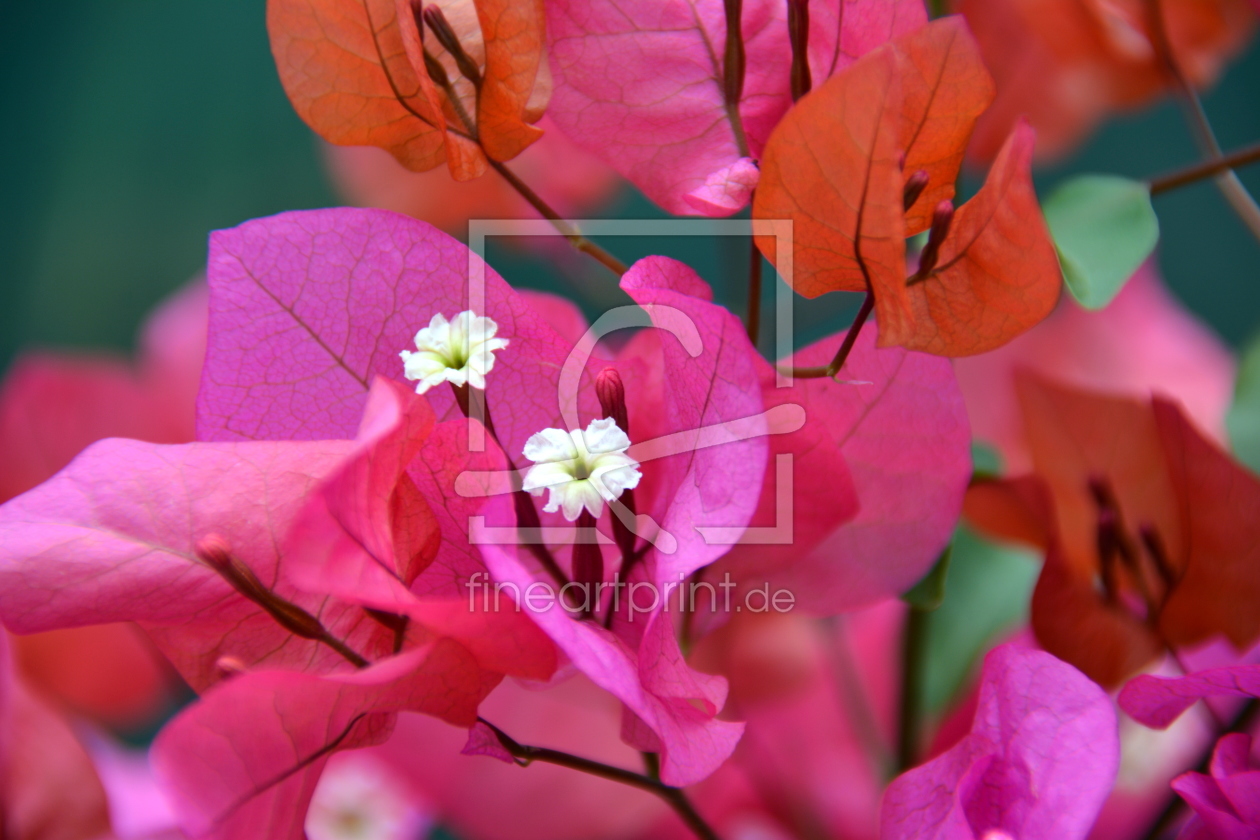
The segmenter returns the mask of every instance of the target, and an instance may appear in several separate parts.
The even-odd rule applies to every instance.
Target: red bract
[[[1032,622],[1040,643],[1105,685],[1114,685],[1156,658],[1164,648],[1191,645],[1221,633],[1241,650],[1260,638],[1260,577],[1256,560],[1260,514],[1260,481],[1199,433],[1175,405],[1157,397],[1150,403],[1065,388],[1026,377],[1020,381],[1020,396],[1037,475],[1044,484],[1044,494],[1026,480],[977,484],[968,499],[967,514],[975,521],[1007,536],[1048,538],[1046,564],[1033,597]]]
[[[446,162],[457,181],[483,175],[489,159],[510,160],[542,134],[530,124],[541,115],[549,91],[543,63],[543,14],[541,1],[461,0],[429,6],[445,8],[449,21],[447,29],[458,42],[460,57],[472,62],[477,81],[461,76],[460,60],[441,45],[436,31],[421,32],[420,3],[403,0],[270,0],[266,12],[273,51],[284,87],[299,114],[322,137],[340,145],[373,145],[385,148],[410,170],[425,171]]]
[[[136,620],[146,628],[196,690],[203,690],[240,671],[279,669],[263,693],[299,692],[289,702],[307,710],[294,722],[273,702],[249,707],[263,716],[242,715],[233,701],[220,711],[214,700],[185,714],[192,720],[223,714],[224,737],[267,747],[257,733],[279,729],[278,739],[293,748],[284,732],[305,725],[296,757],[313,743],[322,756],[342,746],[345,737],[333,726],[346,704],[335,697],[325,707],[303,705],[326,686],[374,684],[372,674],[389,673],[390,692],[354,701],[390,712],[405,707],[469,726],[475,719],[477,704],[505,673],[544,680],[556,666],[552,647],[523,617],[510,613],[490,615],[471,608],[466,601],[411,601],[398,606],[403,615],[381,616],[321,593],[304,594],[286,581],[285,536],[318,485],[333,479],[315,504],[328,504],[374,549],[389,543],[393,571],[405,577],[408,564],[431,555],[432,516],[413,484],[400,491],[381,486],[401,479],[388,469],[371,470],[396,458],[401,428],[423,435],[428,408],[413,395],[382,381],[369,403],[360,441],[204,443],[165,447],[114,439],[93,446],[55,478],[0,509],[4,548],[0,558],[0,610],[7,626],[19,632],[113,620]],[[207,791],[190,776],[167,771],[176,783],[186,826],[210,827],[223,838],[252,823],[254,811],[290,789],[270,793],[266,780],[285,781],[289,776],[223,775],[216,790]],[[266,765],[300,771],[308,763],[284,752],[270,754]],[[299,829],[305,799],[283,811]],[[391,661],[361,675],[353,669],[384,658]],[[177,751],[178,761],[198,761],[199,750]],[[255,686],[255,674],[238,677],[241,687]],[[387,500],[386,513],[372,508],[377,496]],[[295,789],[308,797],[314,776]],[[355,488],[355,478],[377,479]]]
[[[1110,0],[960,0],[954,5],[974,31],[986,64],[997,81],[998,95],[993,107],[982,119],[970,152],[986,160],[996,154],[1015,121],[1026,117],[1039,132],[1039,153],[1053,158],[1067,152],[1110,111],[1144,104],[1171,84],[1151,33],[1149,13],[1153,7],[1162,12],[1173,56],[1182,71],[1195,86],[1209,85],[1227,60],[1245,44],[1254,26],[1254,14],[1244,0]]]
[[[1076,670],[1045,653],[1003,645],[986,656],[978,707],[970,733],[950,751],[894,780],[883,797],[881,837],[891,840],[971,840],[989,837],[1018,837],[1027,840],[1070,840],[1086,836],[1114,780],[1119,760],[1115,713],[1107,696]]]
[[[89,757],[67,724],[50,708],[27,690],[16,678],[12,668],[7,638],[0,637],[0,834],[20,840],[96,840],[109,832],[110,824],[105,792]]]
[[[771,131],[791,104],[790,75],[792,56],[784,2],[756,0],[742,4],[743,68],[738,89],[730,88],[724,54],[727,22],[720,0],[653,0],[632,3],[560,1],[547,6],[548,38],[556,88],[550,114],[567,134],[600,156],[668,211],[681,214],[728,215],[745,206],[759,179],[756,165]],[[808,58],[815,85],[849,65],[854,59],[890,38],[922,26],[927,19],[920,0],[829,0],[812,3]]]
[[[203,283],[194,283],[176,293],[155,310],[140,332],[138,358],[132,363],[103,354],[36,352],[20,356],[0,387],[0,502],[9,499],[51,477],[86,446],[105,437],[130,437],[157,443],[183,443],[193,438],[194,402],[204,354],[206,331],[206,291]],[[89,717],[113,725],[132,726],[145,720],[164,702],[165,673],[141,632],[125,624],[65,629],[14,639],[15,656],[25,677],[34,687]]]
[[[970,35],[959,17],[940,20],[875,50],[807,96],[786,116],[768,142],[753,214],[757,218],[793,220],[792,287],[809,298],[833,291],[867,291],[873,294],[883,345],[897,345],[947,356],[973,355],[998,347],[1048,315],[1058,298],[1061,278],[1057,257],[1036,200],[1030,174],[1033,134],[1025,125],[1015,127],[978,194],[955,213],[950,199],[971,127],[992,96],[992,87]],[[904,237],[931,229],[914,274],[907,276]],[[768,258],[775,259],[774,244],[763,237],[757,242]]]

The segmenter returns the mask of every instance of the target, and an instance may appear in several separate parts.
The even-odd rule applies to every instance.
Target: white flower
[[[421,835],[427,819],[411,802],[412,798],[401,781],[385,766],[364,756],[343,753],[327,765],[314,792],[305,823],[306,836],[312,840],[410,840]]]
[[[414,339],[417,351],[402,350],[400,355],[404,363],[404,372],[407,380],[419,380],[415,391],[421,395],[434,386],[447,381],[456,386],[468,385],[484,391],[486,375],[492,370],[495,360],[494,352],[506,348],[509,340],[495,337],[498,327],[495,321],[485,316],[476,316],[470,309],[457,314],[450,322],[440,313],[433,315],[428,327],[419,330]]]
[[[535,463],[524,476],[523,488],[536,496],[549,489],[550,493],[544,512],[561,510],[568,521],[576,521],[584,508],[597,518],[602,514],[604,500],[614,501],[626,490],[636,487],[640,480],[639,463],[624,453],[632,445],[625,432],[618,427],[612,417],[592,421],[585,430],[566,431],[550,428],[531,436],[524,446],[523,454]]]

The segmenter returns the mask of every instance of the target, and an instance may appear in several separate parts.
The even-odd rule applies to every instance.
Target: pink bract
[[[1180,840],[1251,840],[1260,834],[1260,770],[1251,758],[1252,738],[1244,733],[1230,733],[1218,741],[1209,766],[1210,775],[1193,772],[1185,773],[1173,781],[1172,786],[1194,810],[1195,814],[1182,830]]]
[[[741,19],[746,69],[738,105],[729,109],[724,92],[725,17],[721,0],[647,0],[631,3],[614,0],[561,0],[547,5],[548,46],[556,85],[548,113],[566,134],[613,166],[665,210],[677,214],[729,215],[745,206],[757,179],[755,164],[772,129],[792,104],[790,85],[791,53],[785,3],[766,0],[744,2]],[[927,18],[920,0],[829,0],[812,3],[808,51],[814,86],[890,38],[924,25]]]
[[[971,472],[970,428],[949,360],[896,348],[878,349],[875,325],[863,328],[846,362],[839,381],[797,378],[789,388],[779,388],[770,365],[762,365],[762,390],[767,404],[801,406],[805,428],[791,435],[771,437],[773,460],[792,454],[793,492],[790,509],[777,500],[775,478],[768,469],[756,526],[784,525],[793,511],[793,539],[790,545],[741,545],[720,564],[744,583],[765,583],[794,592],[797,606],[816,614],[831,614],[868,605],[906,590],[929,569],[952,534]],[[798,352],[788,362],[796,367],[827,365],[844,337],[839,333]]]
[[[1178,678],[1166,678],[1149,675],[1141,675],[1129,681],[1119,694],[1118,701],[1125,712],[1142,724],[1159,729],[1164,729],[1199,699],[1218,696],[1260,697],[1260,665],[1244,664],[1209,669]]]
[[[414,335],[438,313],[448,318],[470,307],[493,319],[512,344],[497,355],[486,398],[506,450],[518,454],[529,436],[551,424],[559,412],[559,372],[570,349],[529,305],[464,245],[428,224],[387,211],[340,209],[283,213],[212,234],[208,275],[211,291],[210,338],[198,406],[198,438],[205,440],[306,440],[353,437],[374,376],[404,381],[399,351],[414,348]],[[426,395],[440,421],[461,416],[449,388],[435,388]]]
[[[457,719],[465,716],[494,685],[460,647],[443,639],[362,671],[324,676],[286,671],[262,671],[241,675],[215,688],[165,727],[154,744],[153,768],[190,836],[229,840],[264,837],[286,840],[303,839],[303,819],[324,764],[334,751],[377,744],[389,737],[397,710],[414,709]],[[453,680],[433,679],[433,674],[459,675]]]
[[[883,840],[974,840],[997,835],[1027,840],[1072,840],[1086,836],[1114,780],[1119,760],[1115,713],[1105,692],[1072,667],[1043,652],[1002,645],[986,657],[975,720],[968,735],[946,753],[896,779],[885,793],[881,815]]]

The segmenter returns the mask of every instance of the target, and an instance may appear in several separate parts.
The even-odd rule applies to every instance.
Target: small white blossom
[[[495,359],[494,352],[508,347],[508,339],[495,338],[498,326],[494,320],[484,316],[476,316],[470,309],[459,313],[449,322],[441,313],[435,314],[427,327],[419,330],[414,339],[417,351],[402,350],[400,355],[404,363],[404,372],[407,379],[417,381],[416,392],[420,394],[445,381],[457,386],[467,385],[484,391],[486,375],[493,369]]]
[[[358,756],[350,756],[330,762],[315,789],[305,822],[306,836],[312,840],[408,840],[420,836],[427,820],[412,802],[414,798],[395,775],[379,762]]]
[[[548,428],[534,435],[525,443],[523,455],[536,463],[526,472],[522,488],[537,496],[547,489],[550,493],[544,512],[562,511],[567,520],[576,521],[584,507],[595,517],[601,516],[604,501],[614,501],[626,490],[636,487],[640,480],[639,463],[625,453],[631,443],[625,432],[618,427],[612,418],[592,420],[585,431]]]

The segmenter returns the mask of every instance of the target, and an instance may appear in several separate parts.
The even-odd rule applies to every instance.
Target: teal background
[[[111,0],[107,3],[68,0],[55,4],[11,4],[0,37],[0,109],[5,127],[0,136],[0,367],[25,345],[129,348],[137,324],[154,302],[202,269],[208,231],[287,209],[327,206],[339,203],[322,172],[316,141],[291,110],[277,80],[266,41],[263,0]],[[1237,346],[1260,324],[1260,245],[1241,227],[1209,182],[1155,199],[1164,234],[1159,253],[1166,278],[1179,296]],[[1174,105],[1165,104],[1111,121],[1071,160],[1038,176],[1043,189],[1071,172],[1094,171],[1145,177],[1192,162],[1197,153]],[[746,242],[729,240],[610,241],[609,247],[627,259],[663,251],[691,261],[735,309],[743,309]],[[1260,138],[1260,50],[1253,45],[1206,98],[1208,111],[1226,150]],[[600,268],[583,268],[566,284],[552,267],[496,242],[490,261],[514,283],[578,289],[590,307],[618,300]],[[842,300],[797,303],[803,339],[842,327],[851,303]],[[662,216],[640,197],[627,193],[606,214],[637,218]],[[1260,191],[1259,165],[1242,174],[1252,190]]]

